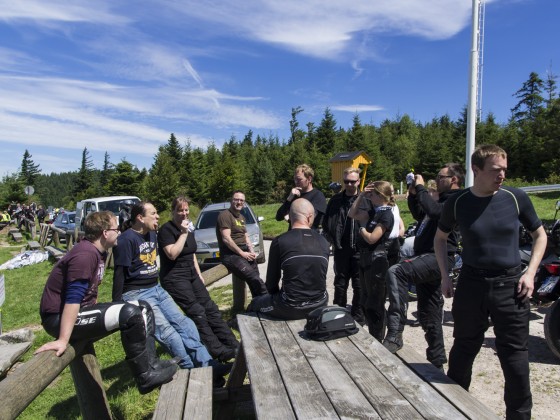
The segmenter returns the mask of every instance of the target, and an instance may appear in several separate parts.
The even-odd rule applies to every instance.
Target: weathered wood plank
[[[367,346],[359,342],[357,343],[348,339],[341,339],[326,342],[327,346],[336,356],[338,361],[350,374],[352,378],[364,395],[377,411],[381,418],[388,419],[400,419],[404,420],[417,419],[422,419],[423,417],[407,399],[402,396],[399,392],[380,370],[383,368],[379,364],[374,362],[368,357],[370,355],[364,355],[360,345]],[[361,328],[361,332],[372,340],[374,339]],[[415,376],[411,371],[410,375]]]
[[[265,419],[295,419],[292,407],[271,350],[259,320],[256,316],[238,315],[237,319],[242,339],[241,343],[245,352],[255,410],[258,418]]]
[[[47,246],[43,249],[49,253],[49,255],[53,257],[58,260],[64,256],[64,252],[59,249],[52,246]]]
[[[271,348],[297,418],[303,419],[320,418],[339,418],[338,414],[325,393],[320,383],[292,334],[285,321],[265,319],[261,318],[261,322]],[[325,343],[316,343],[321,346]]]
[[[184,406],[186,397],[190,371],[187,369],[179,369],[172,381],[166,384],[162,385],[153,418],[155,420],[178,420],[183,418]]]
[[[397,389],[408,402],[426,418],[454,419],[465,418],[463,414],[453,406],[442,396],[403,364],[396,356],[392,354],[377,341],[370,336],[362,327],[358,333],[350,337],[350,341],[354,342],[392,386]]]
[[[429,383],[443,395],[449,402],[455,406],[466,416],[471,419],[490,419],[495,420],[500,418],[489,410],[489,408],[457,384],[429,362],[411,347],[406,345],[395,354],[408,365],[408,367],[413,370],[422,378]]]
[[[228,269],[222,264],[219,264],[207,270],[202,273],[202,278],[203,276],[205,286],[208,286],[228,275],[229,273]]]
[[[15,242],[22,242],[23,238],[22,234],[19,232],[10,232],[10,235]]]
[[[349,375],[338,362],[332,351],[323,343],[308,340],[303,338],[301,334],[306,320],[288,321],[288,325],[300,347],[303,351],[307,359],[328,397],[334,406],[341,419],[379,419],[380,417],[374,408],[364,396],[361,391]]]
[[[28,241],[28,248],[31,250],[36,250],[40,249],[41,245],[36,241]]]
[[[184,412],[183,419],[212,420],[212,367],[205,367],[200,368],[192,369],[190,374]]]

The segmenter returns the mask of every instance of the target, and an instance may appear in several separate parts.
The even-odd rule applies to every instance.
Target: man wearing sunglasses
[[[355,320],[363,325],[365,321],[364,315],[360,305],[360,293],[359,270],[360,254],[356,246],[356,241],[359,236],[360,223],[348,216],[348,213],[359,193],[360,169],[350,167],[344,170],[343,178],[344,189],[329,200],[323,222],[323,233],[332,245],[334,257],[334,269],[335,273],[334,286],[334,296],[333,303],[342,307],[346,307],[347,301],[347,290],[351,282],[353,294],[351,313]],[[369,200],[362,200],[367,207],[366,212],[373,207]]]
[[[439,201],[434,201],[425,185],[422,175],[416,174],[413,184],[409,187],[408,205],[412,215],[418,222],[414,243],[414,256],[403,260],[389,268],[386,275],[390,305],[387,312],[387,332],[383,345],[394,354],[403,346],[403,333],[407,318],[409,281],[415,283],[418,299],[418,317],[427,341],[426,359],[441,370],[443,364],[447,362],[443,337],[442,322],[443,299],[440,281],[441,277],[434,251],[433,243],[444,202],[463,185],[465,172],[462,166],[456,163],[448,163],[441,169],[436,177],[437,190],[439,194]],[[452,231],[448,237],[447,264],[452,268],[457,247],[457,233]]]

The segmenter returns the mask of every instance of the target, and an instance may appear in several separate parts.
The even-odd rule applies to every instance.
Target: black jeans
[[[406,323],[408,304],[408,286],[410,281],[415,282],[418,300],[418,319],[424,331],[427,344],[426,355],[427,360],[439,367],[447,362],[442,327],[442,314],[444,302],[441,290],[441,277],[435,254],[427,253],[412,258],[406,259],[388,269],[386,278],[390,305],[387,314],[388,319],[387,324],[388,329],[386,338],[390,340],[395,338],[398,334],[403,332]],[[454,264],[454,256],[448,256],[448,268]]]
[[[489,328],[488,316],[493,320],[496,348],[505,379],[504,399],[506,406],[506,419],[530,419],[532,404],[529,375],[528,347],[530,304],[517,298],[517,286],[521,274],[505,275],[494,277],[485,277],[463,265],[455,294],[452,311],[454,319],[454,343],[450,352],[448,376],[468,391],[471,380],[473,362],[482,345],[485,331]]]
[[[258,265],[256,261],[249,261],[238,255],[221,255],[221,261],[225,267],[240,279],[246,282],[253,298],[268,293],[265,285],[259,274]]]
[[[352,315],[363,320],[363,313],[360,305],[361,291],[359,276],[360,256],[359,252],[350,247],[344,247],[341,249],[334,249],[334,270],[335,274],[334,281],[334,293],[333,304],[346,308],[347,302],[347,291],[351,281],[353,292],[352,306],[351,311]]]
[[[370,251],[360,250],[360,279],[362,291],[361,298],[361,305],[363,309],[370,334],[380,342],[384,339],[386,325],[386,313],[385,309],[386,289],[385,275],[389,264],[385,253],[377,253]]]
[[[213,358],[220,359],[229,355],[231,351],[237,349],[239,343],[225,321],[223,320],[218,307],[212,300],[206,287],[199,277],[194,267],[186,267],[179,272],[175,270],[172,276],[167,277],[161,281],[162,287],[172,296],[174,300],[187,316],[192,319],[196,326],[200,335],[201,340],[206,347]]]
[[[325,291],[324,297],[314,302],[309,302],[303,303],[299,306],[293,306],[286,303],[282,296],[282,292],[272,294],[262,295],[254,298],[247,309],[248,311],[259,312],[281,319],[289,320],[306,319],[308,314],[315,309],[321,307],[328,305],[328,295]]]

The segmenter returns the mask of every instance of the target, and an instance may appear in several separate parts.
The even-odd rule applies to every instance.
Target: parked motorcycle
[[[556,220],[552,226],[545,226],[548,239],[546,250],[535,277],[534,290],[531,299],[532,304],[544,307],[548,307],[544,320],[544,333],[546,341],[551,351],[560,359],[560,246],[560,220]],[[528,264],[530,257],[530,243],[526,243],[520,247],[520,251],[522,260],[522,264]],[[560,207],[560,200],[557,204],[557,210],[556,216]],[[520,241],[524,236],[520,231]]]

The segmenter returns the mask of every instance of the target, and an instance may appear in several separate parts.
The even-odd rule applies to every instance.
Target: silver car
[[[219,213],[230,207],[231,202],[221,202],[223,203],[209,204],[202,209],[195,224],[195,236],[197,243],[197,249],[196,253],[197,259],[202,270],[204,270],[220,264],[220,259],[218,243],[216,235],[216,224]],[[245,217],[247,232],[252,243],[255,251],[258,255],[257,262],[262,264],[265,260],[262,231],[259,222],[265,219],[262,217],[257,217],[249,205],[245,203],[241,213]]]

